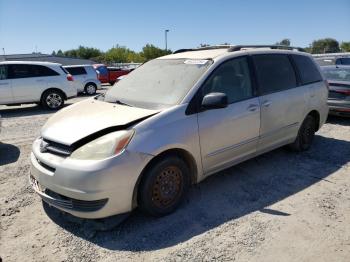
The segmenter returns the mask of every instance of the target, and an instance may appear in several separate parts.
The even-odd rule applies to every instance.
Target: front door
[[[203,168],[205,174],[210,174],[229,166],[255,153],[259,134],[260,120],[260,111],[259,100],[254,94],[253,86],[247,57],[239,57],[222,63],[211,75],[206,81],[202,88],[202,96],[207,94],[217,92],[227,94],[229,104],[226,108],[209,110],[198,113],[198,121],[201,149]]]

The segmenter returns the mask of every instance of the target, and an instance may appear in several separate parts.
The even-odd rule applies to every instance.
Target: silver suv
[[[96,70],[94,69],[92,65],[73,65],[71,66],[64,66],[64,67],[74,78],[74,82],[76,85],[78,93],[82,93],[84,92],[89,95],[94,95],[96,92],[96,90],[101,88],[101,83],[98,79]]]
[[[41,136],[35,140],[31,157],[32,166],[30,180],[36,192],[49,204],[77,216],[87,218],[99,218],[129,212],[137,206],[152,215],[159,216],[172,212],[179,204],[190,186],[223,169],[276,148],[286,145],[297,151],[302,151],[310,148],[316,131],[324,124],[328,113],[327,101],[328,91],[326,83],[312,57],[305,53],[294,50],[277,50],[273,47],[245,46],[226,46],[215,48],[184,50],[145,63],[113,86],[106,94],[80,102],[57,113],[42,127]]]

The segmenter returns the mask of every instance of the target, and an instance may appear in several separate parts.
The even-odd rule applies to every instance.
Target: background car
[[[330,111],[330,114],[344,116],[350,116],[350,66],[322,66],[322,70],[329,84],[329,94],[328,103]]]
[[[64,101],[71,97],[75,97],[77,94],[77,90],[73,82],[73,77],[63,68],[61,64],[56,63],[42,62],[16,61],[8,61],[4,62],[0,62],[0,104],[5,105],[11,105],[31,103],[37,103],[49,109],[59,109],[64,105]]]
[[[350,57],[341,57],[331,56],[327,57],[328,56],[324,57],[315,57],[315,61],[321,66],[332,65],[350,65]]]
[[[97,73],[93,66],[91,65],[74,65],[70,66],[64,66],[64,67],[70,74],[74,76],[74,82],[76,85],[78,93],[82,93],[84,92],[89,95],[93,95],[95,94],[97,89],[101,88],[101,83],[98,79]]]
[[[97,73],[98,77],[98,78],[101,82],[102,83],[108,83],[111,85],[112,85],[117,81],[118,77],[125,75],[131,72],[134,69],[124,69],[116,67],[107,67],[106,65],[102,64],[97,64],[93,65]]]

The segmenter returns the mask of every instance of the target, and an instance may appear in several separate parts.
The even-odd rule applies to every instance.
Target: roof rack
[[[180,49],[175,51],[174,54],[186,52],[191,51],[200,51],[205,50],[222,49],[227,49],[232,47],[232,45],[212,45],[214,46],[209,46],[196,48],[188,49]]]
[[[305,49],[298,47],[289,46],[283,45],[237,45],[235,46],[231,46],[228,50],[228,52],[232,52],[239,51],[245,48],[263,48],[280,49],[291,50],[295,50],[303,52],[305,52]]]
[[[210,46],[197,48],[187,49],[180,49],[175,51],[174,54],[186,52],[191,51],[214,50],[212,49],[228,49],[228,52],[232,52],[239,51],[245,48],[263,48],[278,49],[291,50],[295,50],[303,52],[307,52],[303,48],[283,45],[238,45],[232,46],[234,45],[213,45],[215,46]]]

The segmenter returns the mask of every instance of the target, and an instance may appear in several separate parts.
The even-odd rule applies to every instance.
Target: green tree
[[[276,42],[276,45],[280,45],[289,46],[291,45],[291,43],[290,39],[285,38],[287,39],[283,39],[279,42]]]
[[[172,52],[171,50],[165,50],[157,47],[151,44],[147,44],[142,48],[142,52],[140,54],[146,61],[162,56],[169,54],[173,53]]]
[[[72,57],[80,58],[85,59],[91,59],[91,58],[100,56],[103,53],[98,49],[90,47],[79,46],[77,49],[73,49],[65,51],[64,54],[65,56]]]
[[[320,53],[335,53],[340,51],[339,44],[335,39],[329,38],[324,38],[326,39],[321,39],[313,41],[311,45],[312,51],[313,54]]]
[[[350,42],[342,42],[340,46],[341,50],[341,51],[346,52],[350,52]]]
[[[63,56],[64,55],[61,49],[58,50],[56,55],[59,56]]]
[[[133,51],[123,46],[120,46],[118,45],[108,50],[105,54],[105,60],[108,62],[125,63],[129,62],[130,57],[131,57],[137,54]]]
[[[54,51],[52,51],[51,55],[54,56],[56,56],[56,52]]]

